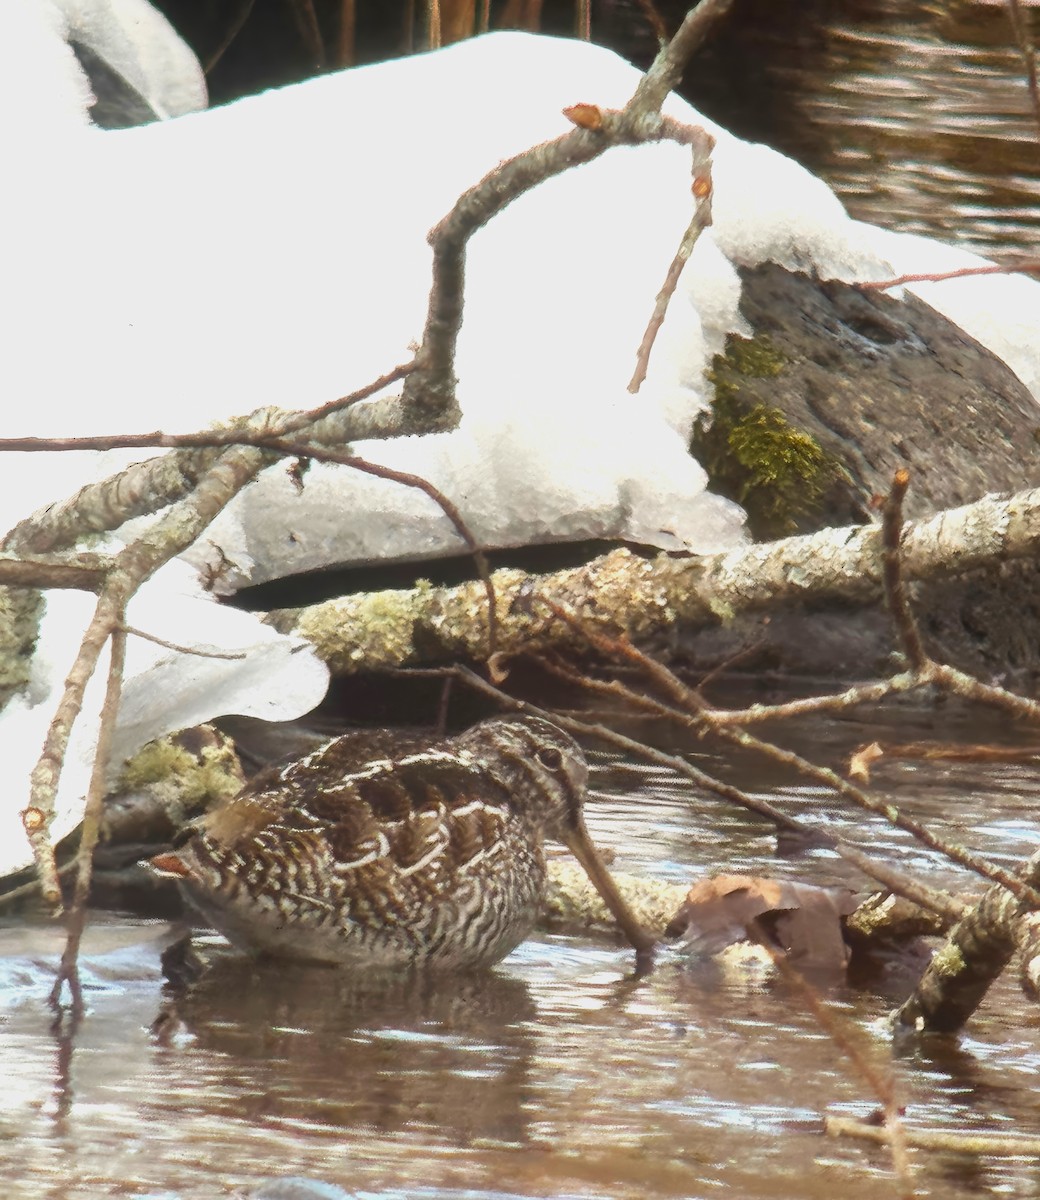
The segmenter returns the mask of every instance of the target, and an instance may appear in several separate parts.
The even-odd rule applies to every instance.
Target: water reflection
[[[1014,41],[1005,4],[969,2],[907,4],[904,0],[810,0],[793,10],[770,0],[739,0],[733,19],[686,82],[691,100],[738,133],[776,146],[828,180],[857,219],[988,249],[1034,251],[1040,244],[1040,136],[1030,106],[1021,55]],[[1039,9],[1026,5],[1022,8],[1035,42],[1040,29]]]
[[[494,971],[452,978],[417,975],[358,979],[329,968],[258,963],[226,950],[212,955],[191,983],[169,986],[156,1028],[160,1039],[178,1044],[189,1034],[196,1049],[220,1054],[228,1069],[224,1080],[215,1079],[218,1111],[225,1105],[238,1115],[246,1092],[252,1118],[310,1122],[395,1133],[418,1128],[457,1146],[479,1139],[516,1145],[526,1138],[530,1032],[537,1013],[524,982]]]
[[[160,968],[164,928],[112,918],[93,929],[87,951],[88,1018],[72,1041],[55,1040],[45,1003],[60,945],[27,925],[0,931],[0,1068],[6,1087],[0,1122],[0,1172],[5,1200],[249,1196],[270,1178],[302,1175],[370,1196],[597,1197],[642,1200],[646,1196],[829,1199],[839,1179],[844,1200],[871,1200],[891,1188],[884,1150],[825,1139],[820,1121],[826,1111],[864,1116],[877,1102],[784,981],[663,956],[653,976],[634,978],[630,952],[563,936],[533,938],[493,973],[467,978],[358,983],[331,969],[257,965],[209,938],[196,939],[206,961],[202,972],[165,981]],[[829,1006],[847,1017],[867,1051],[896,1070],[914,1127],[1036,1132],[1040,1025],[1011,978],[1000,982],[959,1043],[925,1042],[892,1059],[884,1016],[908,985],[824,981],[820,986]],[[771,834],[758,819],[730,811],[662,773],[599,756],[594,774],[600,794],[587,808],[593,835],[627,867],[694,878],[720,866],[818,882],[825,859],[775,859]],[[913,762],[879,769],[876,786],[929,822],[953,829],[991,855],[1011,855],[1028,834],[1039,787],[1030,766]],[[863,741],[935,737],[1026,742],[1030,733],[948,706],[940,710],[899,706],[886,713],[820,718],[782,732],[788,743],[832,764]],[[1035,1195],[1033,1164],[918,1155],[920,1193],[959,1200],[994,1194]],[[728,754],[708,764],[779,804],[818,818],[821,798],[765,763]],[[866,822],[828,800],[827,809],[877,855],[907,852],[879,821]],[[919,868],[933,879],[948,873],[933,857],[922,855]]]

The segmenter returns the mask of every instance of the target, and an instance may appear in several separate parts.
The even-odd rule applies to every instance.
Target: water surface
[[[8,1200],[85,1200],[100,1196],[245,1196],[274,1175],[305,1175],[371,1195],[575,1196],[635,1200],[643,1196],[832,1198],[837,1187],[848,1200],[893,1194],[886,1154],[878,1148],[828,1140],[821,1131],[824,1112],[867,1116],[877,1100],[849,1068],[797,993],[760,970],[730,972],[665,956],[649,978],[635,978],[629,952],[582,938],[538,936],[484,977],[373,986],[321,968],[257,966],[226,948],[215,935],[197,939],[208,966],[187,986],[164,984],[159,961],[166,926],[108,917],[97,926],[88,960],[90,1014],[71,1044],[51,1032],[42,933],[16,925],[0,931],[0,1069],[7,1086],[0,1126],[0,1159]],[[767,873],[812,882],[841,876],[841,866],[827,854],[777,860],[772,835],[759,819],[723,808],[662,771],[598,755],[589,822],[598,841],[617,852],[619,867],[690,880],[717,868]],[[921,1047],[895,1062],[912,1126],[1039,1133],[1040,1022],[1010,978],[1001,983],[960,1041]],[[1031,766],[905,762],[880,769],[876,783],[922,819],[964,838],[990,856],[1010,861],[1036,845],[1037,771]],[[939,882],[976,885],[895,833],[763,764],[706,757],[697,760],[807,819],[845,827],[859,843]],[[1028,732],[957,711],[898,707],[881,721],[853,716],[809,722],[787,740],[834,764],[864,740],[929,738],[1028,741]],[[1034,1163],[917,1155],[921,1194],[949,1198],[1040,1194]],[[858,990],[840,980],[821,983],[827,998],[883,1061],[891,1056],[882,1020],[906,982]]]

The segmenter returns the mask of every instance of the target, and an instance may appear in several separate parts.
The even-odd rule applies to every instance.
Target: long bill
[[[581,816],[561,833],[561,838],[583,868],[624,935],[640,956],[649,956],[655,945],[655,939],[638,921],[623,897],[590,838]]]

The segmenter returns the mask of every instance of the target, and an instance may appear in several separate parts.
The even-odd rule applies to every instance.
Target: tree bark
[[[951,929],[944,946],[937,951],[913,994],[899,1009],[895,1018],[898,1025],[911,1027],[918,1032],[954,1033],[963,1026],[982,1002],[986,993],[1010,961],[1018,942],[1020,921],[1026,907],[1003,887],[993,886],[987,890],[977,905]],[[1036,852],[1019,872],[1023,881],[1035,887],[1040,881],[1040,852]]]
[[[580,644],[580,636],[535,601],[540,591],[593,627],[604,622],[636,639],[678,627],[716,626],[744,613],[834,603],[875,605],[882,597],[882,548],[880,527],[870,524],[741,547],[722,555],[699,558],[642,557],[620,548],[584,566],[537,578],[511,569],[494,573],[499,627],[498,650],[508,653]],[[421,583],[410,591],[388,591],[345,597],[301,609],[273,611],[268,618],[281,631],[298,631],[313,642],[336,674],[488,657],[487,599],[483,583],[476,582],[442,589]],[[907,580],[937,579],[1034,555],[1040,542],[1040,488],[1005,497],[990,497],[907,525],[903,542],[903,573]]]

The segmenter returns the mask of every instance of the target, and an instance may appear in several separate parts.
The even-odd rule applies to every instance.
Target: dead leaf
[[[666,938],[683,939],[683,946],[701,954],[715,955],[730,945],[748,939],[748,926],[754,923],[767,937],[799,964],[843,969],[848,959],[841,918],[856,909],[855,895],[847,889],[830,889],[761,877],[722,875],[696,883],[665,931]]]

